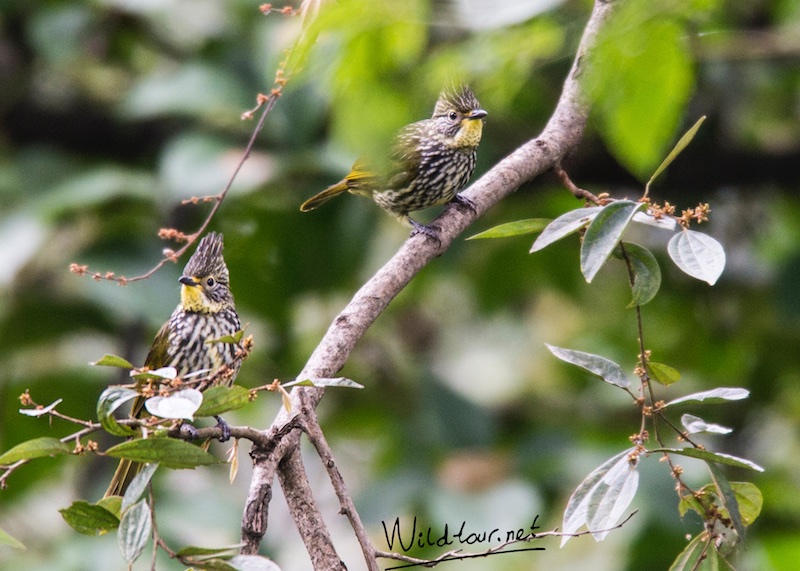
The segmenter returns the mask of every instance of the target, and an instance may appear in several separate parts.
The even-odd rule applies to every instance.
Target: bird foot
[[[460,194],[456,194],[452,200],[455,204],[464,208],[472,212],[473,213],[477,214],[477,208],[475,203],[470,199]]]
[[[228,441],[231,437],[231,430],[230,426],[222,417],[215,415],[214,418],[218,421],[216,426],[220,429],[222,434],[219,438],[219,442],[224,442]]]
[[[418,234],[422,234],[426,236],[439,242],[441,241],[438,234],[437,230],[432,227],[418,222],[410,218],[407,219],[411,224],[413,228],[410,235],[412,237]]]
[[[185,422],[179,426],[179,432],[181,437],[190,440],[195,440],[199,438],[199,434],[196,428],[192,425]]]

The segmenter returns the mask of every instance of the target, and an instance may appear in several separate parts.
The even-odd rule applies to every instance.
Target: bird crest
[[[223,235],[215,232],[211,232],[203,237],[196,250],[187,263],[184,269],[183,275],[191,277],[200,278],[208,276],[213,276],[218,282],[229,283],[229,273],[223,257]]]
[[[223,236],[212,231],[202,239],[197,249],[185,266],[183,274],[180,279],[181,285],[181,305],[184,311],[195,313],[212,314],[233,307],[233,297],[229,288],[229,272],[222,255],[223,247]]]
[[[473,92],[469,87],[463,85],[459,87],[455,87],[442,91],[434,108],[433,117],[445,116],[452,110],[465,114],[471,111],[480,109],[480,104]]]

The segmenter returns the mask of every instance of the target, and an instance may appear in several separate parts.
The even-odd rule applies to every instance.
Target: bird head
[[[487,116],[487,112],[481,108],[479,103],[474,94],[468,87],[463,86],[459,88],[442,92],[435,106],[432,118],[437,128],[444,137],[444,141],[449,147],[459,149],[473,149],[479,145],[482,134],[483,118]]]
[[[233,297],[229,287],[229,273],[222,254],[223,248],[223,235],[212,232],[202,238],[195,252],[186,264],[183,274],[179,280],[181,284],[181,305],[184,311],[196,313],[212,314],[233,307]]]

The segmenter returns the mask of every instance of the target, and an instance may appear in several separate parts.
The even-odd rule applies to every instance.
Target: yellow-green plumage
[[[230,366],[234,374],[227,379],[232,382],[242,362],[236,358],[237,345],[230,343],[206,343],[207,340],[217,339],[242,329],[229,284],[229,273],[223,258],[223,235],[211,232],[202,239],[195,252],[188,262],[181,277],[181,301],[168,320],[157,333],[145,361],[145,366],[151,370],[170,366],[176,368],[178,376],[202,370],[216,371],[224,365]],[[121,495],[139,468],[129,461],[122,459],[105,495]],[[131,415],[140,418],[144,415],[144,398],[140,397],[135,400]],[[200,391],[206,386],[199,386]]]
[[[305,201],[300,208],[303,213],[315,209],[323,203],[345,191],[370,198],[392,215],[413,226],[415,230],[431,234],[430,229],[408,217],[411,212],[446,203],[457,197],[457,193],[467,184],[475,168],[477,150],[482,134],[483,118],[487,115],[469,88],[463,87],[452,92],[443,92],[436,103],[432,117],[406,126],[396,137],[389,157],[388,168],[379,173],[372,171],[364,160],[358,160],[345,178]]]

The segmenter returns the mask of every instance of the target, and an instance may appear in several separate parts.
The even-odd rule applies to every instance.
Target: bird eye
[[[208,279],[207,277],[206,283],[208,287],[212,287],[215,285],[215,281],[213,277],[209,277]]]
[[[455,111],[450,111],[448,116],[450,120],[456,120],[458,116],[457,112]]]

